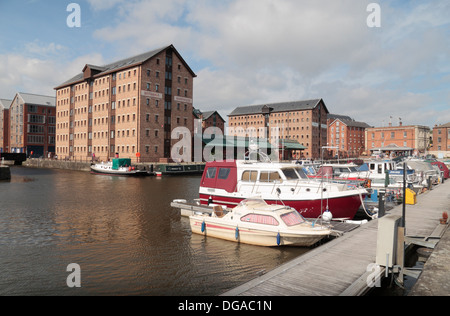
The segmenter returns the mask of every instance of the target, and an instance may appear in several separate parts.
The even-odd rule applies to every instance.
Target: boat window
[[[278,172],[262,171],[260,174],[260,182],[276,182],[274,181],[282,182],[282,180]]]
[[[243,222],[261,224],[274,226],[278,226],[279,222],[273,217],[268,215],[254,214],[248,214],[242,217],[241,218],[242,223]]]
[[[356,167],[349,167],[350,172],[358,172],[358,171]]]
[[[305,221],[303,217],[296,211],[294,211],[289,213],[281,215],[281,218],[286,225],[288,226],[292,226],[304,223]]]
[[[296,170],[300,178],[307,179],[308,177],[304,169],[298,168],[296,168]],[[310,173],[311,174],[315,174],[315,172],[313,168],[311,167],[309,168],[308,169]]]
[[[299,179],[297,174],[294,169],[282,169],[282,171],[284,174],[287,180],[297,180]]]
[[[225,180],[227,179],[230,173],[231,169],[229,168],[220,168],[219,170],[218,179]]]
[[[206,174],[206,178],[210,179],[214,179],[216,176],[216,172],[217,168],[208,168]]]
[[[375,170],[375,164],[370,164],[369,166],[370,170]]]
[[[247,182],[256,182],[257,178],[257,171],[244,171],[243,175],[242,176],[242,181]]]

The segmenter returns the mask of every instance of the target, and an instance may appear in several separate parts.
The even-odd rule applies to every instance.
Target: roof
[[[26,104],[40,105],[43,106],[50,106],[55,107],[56,105],[56,97],[40,95],[39,95],[20,92],[16,94],[19,95]]]
[[[196,75],[184,60],[172,44],[171,45],[160,48],[138,55],[117,61],[103,66],[99,66],[88,64],[83,68],[88,67],[95,70],[100,72],[95,76],[99,76],[114,72],[122,69],[126,69],[143,63],[162,52],[170,48],[171,48],[178,57],[185,65],[194,77],[196,77]],[[84,81],[84,74],[80,73],[57,87],[54,89],[57,89],[77,82]]]
[[[300,144],[297,140],[288,139],[284,139],[279,141],[280,145],[280,148],[282,148],[290,150],[304,150],[308,148]]]
[[[354,120],[349,116],[347,116],[335,114],[328,114],[328,116],[327,116],[329,120],[333,120],[333,121],[337,119],[352,120]]]
[[[362,122],[359,122],[352,119],[349,120],[349,119],[336,118],[330,125],[334,123],[334,122],[338,120],[349,127],[369,128],[371,128],[371,126],[366,123]]]
[[[371,151],[411,151],[415,149],[408,147],[402,147],[392,143],[393,144],[387,145],[389,146],[374,148],[370,148]]]
[[[207,112],[202,112],[203,118],[203,120],[207,120],[208,119],[215,114],[217,114],[225,123],[225,121],[217,111],[205,111]]]
[[[12,102],[12,100],[4,99],[0,99],[0,105],[1,105],[3,109],[9,109]]]
[[[436,126],[433,128],[450,128],[450,122],[442,125]]]
[[[326,107],[322,99],[313,99],[315,100],[295,101],[279,103],[267,104],[248,106],[239,107],[234,110],[229,116],[236,116],[256,114],[262,114],[264,109],[269,109],[269,112],[272,113],[286,112],[304,110],[311,110],[317,107],[321,101],[326,109]],[[328,109],[325,110],[328,112]]]

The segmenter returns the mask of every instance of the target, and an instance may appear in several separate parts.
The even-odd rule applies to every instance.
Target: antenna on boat
[[[278,187],[276,190],[278,198],[283,205],[284,206],[286,206],[280,197],[281,191],[282,190]]]
[[[252,139],[250,140],[249,149],[245,155],[245,160],[251,160],[251,155],[254,154],[256,155],[256,161],[258,161],[258,157],[260,157],[260,161],[263,162],[271,162],[271,160],[268,154],[261,151],[259,145]]]

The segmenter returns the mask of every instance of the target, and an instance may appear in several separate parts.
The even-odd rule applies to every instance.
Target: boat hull
[[[190,224],[192,232],[196,234],[217,238],[230,241],[252,245],[269,247],[286,246],[309,247],[315,244],[328,235],[327,233],[296,233],[269,231],[266,231],[243,227],[239,227],[216,222],[200,217],[190,216]]]
[[[100,175],[121,176],[139,177],[148,175],[148,173],[144,171],[136,170],[129,171],[127,170],[114,170],[106,169],[91,167],[91,173]]]
[[[304,218],[318,218],[327,208],[332,213],[333,218],[346,219],[352,219],[354,218],[364,199],[364,195],[355,194],[336,198],[309,200],[302,200],[298,199],[294,200],[284,199],[282,201],[284,205],[291,207],[298,211]],[[207,205],[212,199],[212,203],[222,205],[233,208],[246,198],[244,197],[237,197],[205,194],[200,193],[201,205]],[[263,198],[269,204],[275,204],[279,205],[282,204],[279,200]]]

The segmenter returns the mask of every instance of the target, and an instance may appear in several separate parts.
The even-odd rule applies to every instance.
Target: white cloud
[[[23,92],[47,95],[55,95],[54,87],[68,80],[72,77],[81,72],[84,66],[89,63],[105,64],[102,55],[97,53],[84,55],[79,57],[74,60],[68,60],[64,58],[55,58],[59,54],[64,53],[67,49],[59,44],[51,43],[47,45],[37,41],[24,44],[25,48],[21,54],[15,53],[4,54],[0,55],[0,73],[4,74],[0,79],[0,96],[3,98],[12,98],[18,92]]]
[[[87,0],[87,1],[95,11],[107,10],[112,8],[118,5],[119,4],[126,2],[125,0]]]

